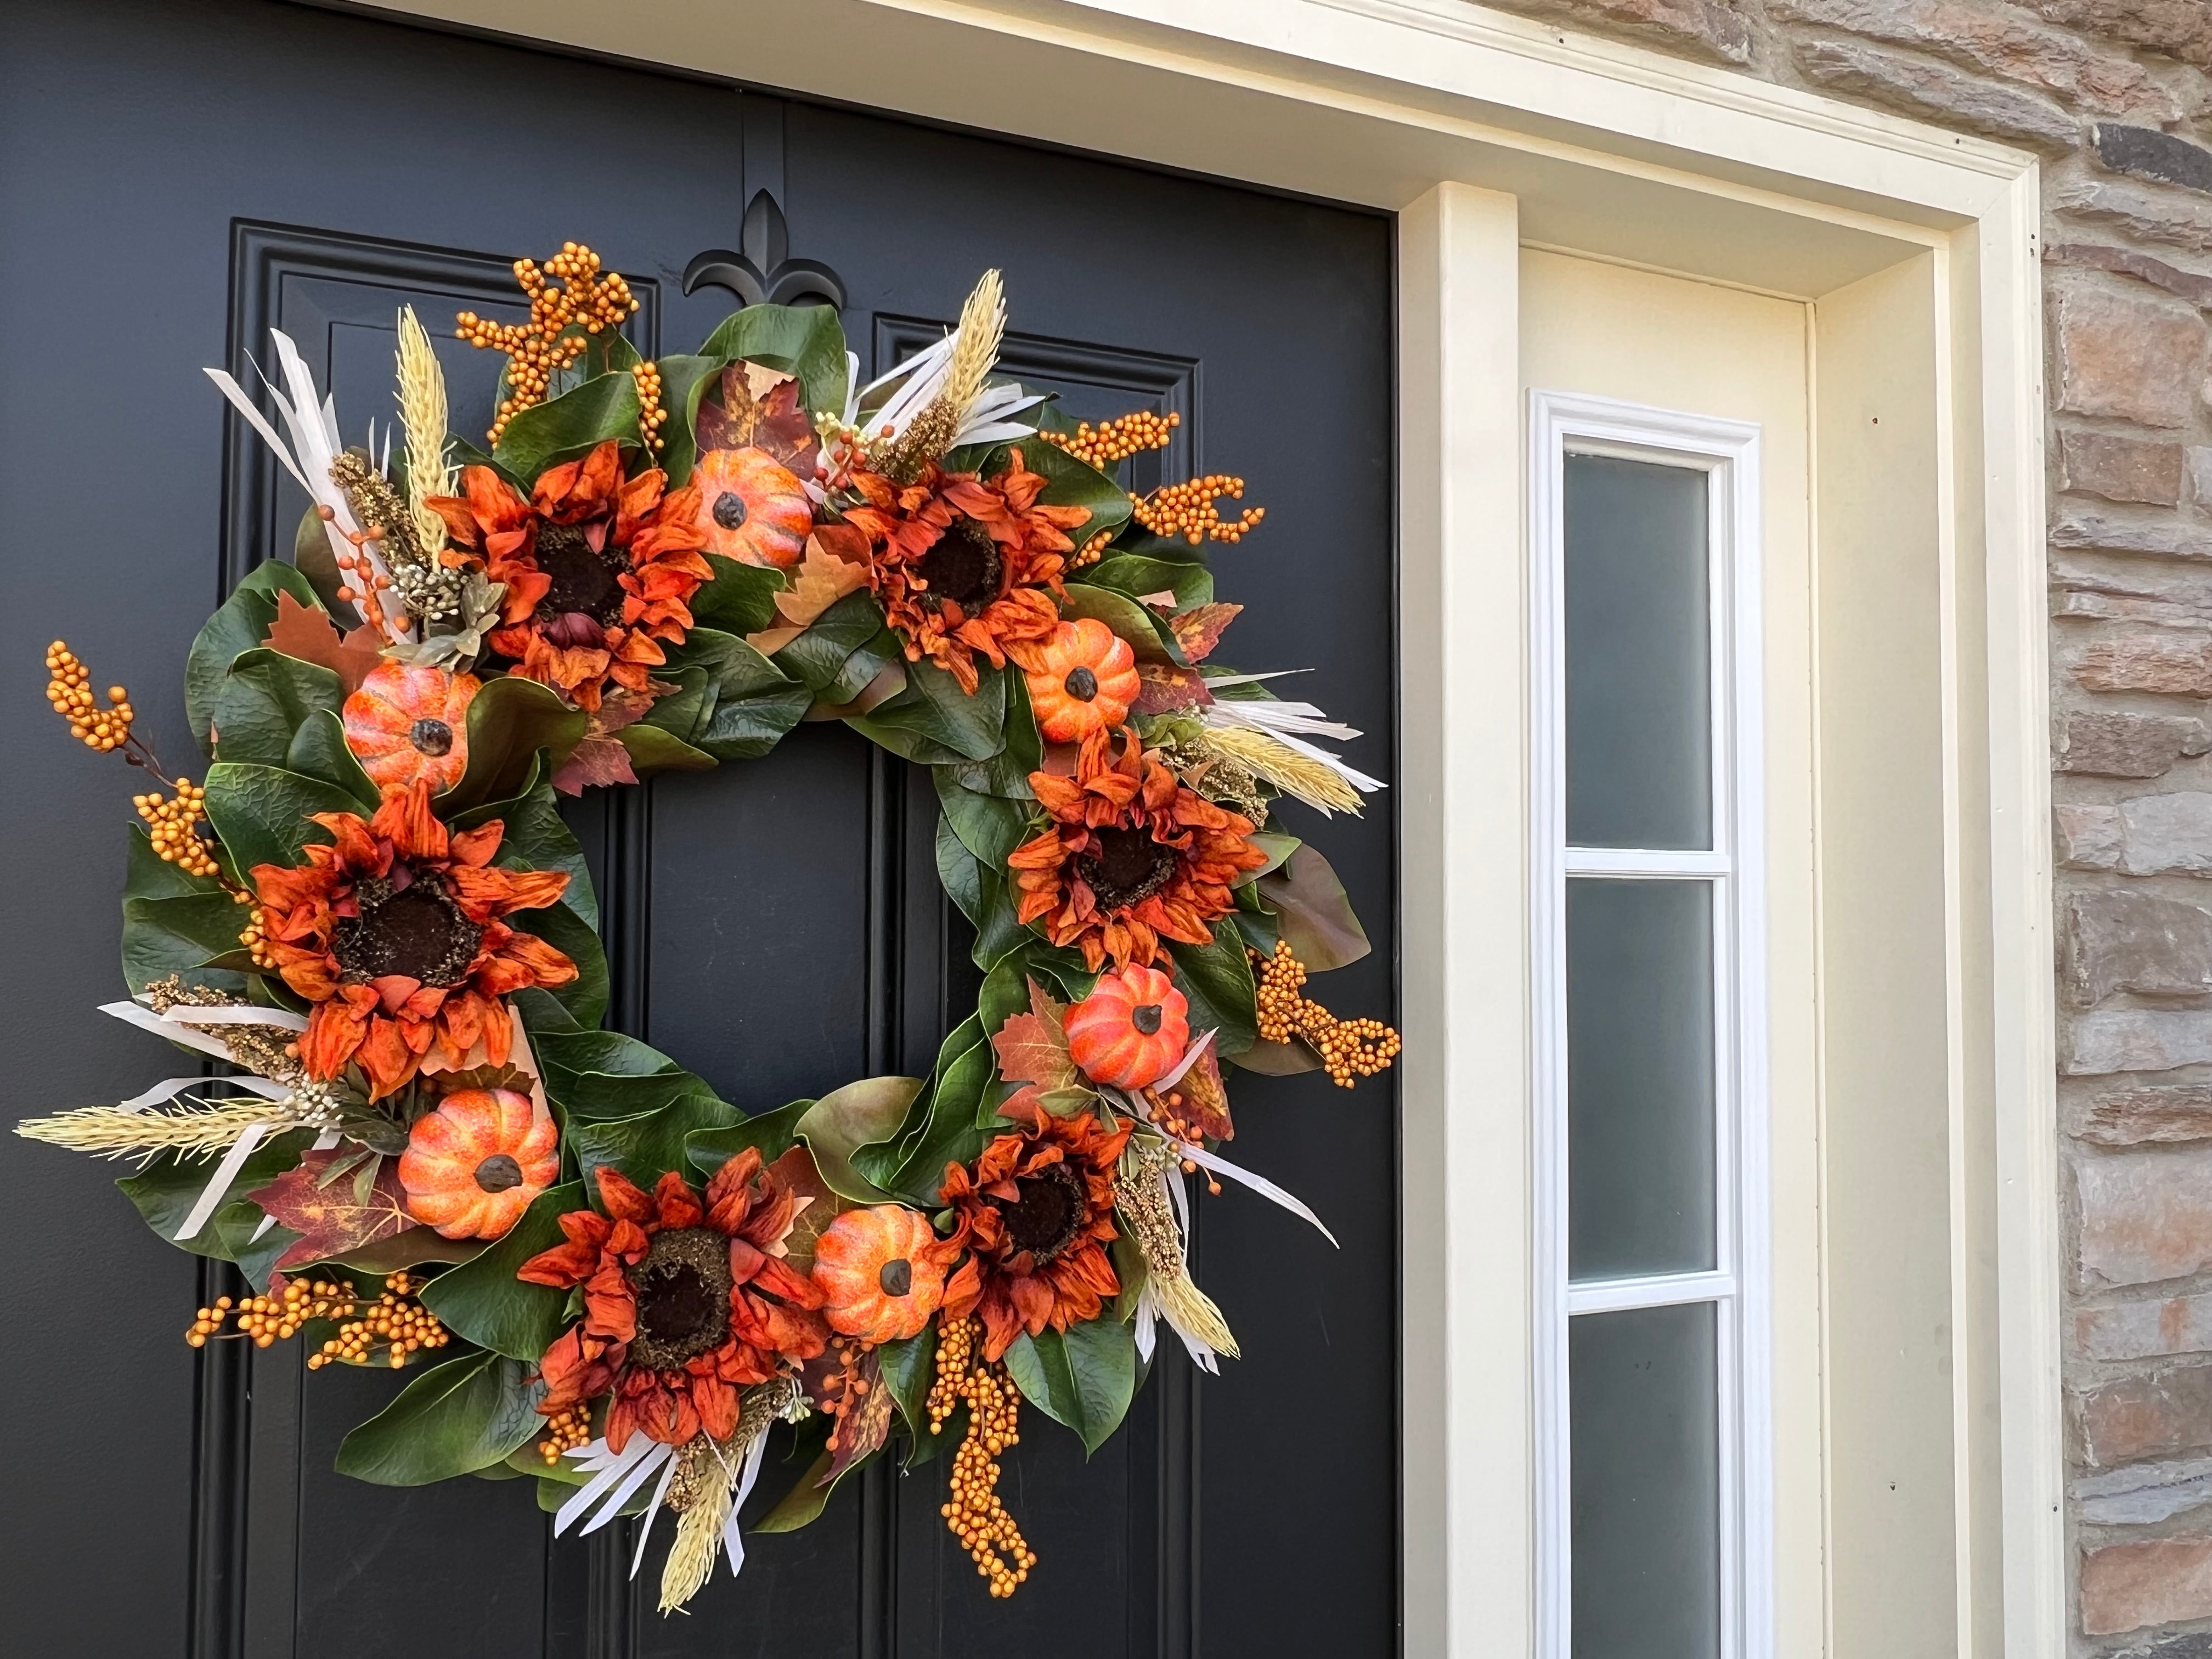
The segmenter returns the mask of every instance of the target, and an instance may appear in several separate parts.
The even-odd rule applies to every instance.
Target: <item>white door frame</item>
[[[1943,1372],[1952,1390],[1955,1650],[2057,1659],[2066,1643],[2051,955],[2037,166],[2029,155],[1978,139],[1445,0],[817,0],[799,10],[767,0],[386,0],[393,12],[1395,210],[1399,216],[1404,1110],[1404,1650],[1468,1656],[1528,1651],[1534,1634],[1529,1238],[1500,1249],[1497,1218],[1527,1215],[1531,1173],[1526,610],[1515,301],[1519,247],[1543,246],[1824,302],[1839,361],[1925,393],[1925,527],[1941,614],[1940,688],[1928,696],[1942,757],[1942,914],[1915,917],[1945,963],[1952,1305]],[[1836,426],[1816,441],[1821,535],[1847,546],[1856,522],[1844,488],[1878,455]]]

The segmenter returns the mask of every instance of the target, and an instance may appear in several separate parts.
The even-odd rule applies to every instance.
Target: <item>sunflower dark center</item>
[[[732,1283],[726,1237],[712,1229],[702,1227],[659,1231],[653,1236],[646,1257],[625,1270],[635,1293],[636,1332],[629,1349],[631,1362],[664,1370],[719,1347],[729,1334]]]
[[[524,1176],[518,1161],[507,1153],[496,1153],[481,1161],[474,1171],[474,1182],[486,1194],[495,1194],[522,1185]]]
[[[904,1297],[911,1291],[913,1277],[911,1262],[903,1257],[884,1262],[878,1271],[878,1286],[886,1296]]]
[[[1064,689],[1071,697],[1086,702],[1095,699],[1098,688],[1095,673],[1088,666],[1079,666],[1068,672],[1063,682]]]
[[[1154,841],[1146,828],[1106,827],[1091,831],[1091,849],[1077,858],[1077,872],[1090,888],[1100,909],[1111,910],[1138,903],[1165,886],[1176,870],[1176,851]]]
[[[743,497],[733,492],[725,491],[717,496],[713,505],[712,514],[714,522],[723,529],[734,530],[743,526],[747,517],[747,506]]]
[[[965,611],[975,611],[995,598],[1002,567],[997,545],[981,526],[963,516],[956,519],[918,562],[916,571],[927,584],[928,594],[939,603],[957,603]]]
[[[443,757],[450,752],[453,744],[454,735],[451,726],[446,721],[432,718],[424,718],[415,720],[410,730],[410,743],[421,753],[434,757]]]
[[[549,622],[572,612],[585,615],[605,627],[620,621],[624,594],[617,578],[629,566],[618,549],[595,553],[581,531],[572,526],[541,525],[536,538],[534,557],[539,569],[551,578],[551,587],[536,609],[538,618]]]
[[[463,915],[436,874],[424,872],[403,886],[388,878],[370,878],[356,887],[359,915],[337,921],[331,943],[344,982],[361,983],[395,975],[412,979],[426,986],[448,988],[464,983],[479,945],[482,929]]]
[[[1132,1013],[1132,1023],[1135,1030],[1141,1034],[1148,1036],[1155,1034],[1160,1030],[1163,1021],[1163,1009],[1160,1004],[1144,1004],[1135,1007]]]
[[[1014,1249],[1031,1253],[1038,1267],[1054,1260],[1075,1239],[1085,1218],[1086,1199],[1081,1178],[1063,1162],[1046,1166],[1035,1175],[1017,1180],[1018,1198],[1010,1204],[1000,1202],[1006,1238]]]

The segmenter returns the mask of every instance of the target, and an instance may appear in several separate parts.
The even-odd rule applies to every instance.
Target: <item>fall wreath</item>
[[[461,315],[461,337],[507,356],[489,451],[448,433],[441,370],[411,310],[398,316],[397,419],[351,448],[291,340],[275,333],[266,402],[209,373],[314,504],[294,561],[263,563],[198,633],[185,676],[189,722],[209,760],[201,781],[163,773],[120,686],[101,699],[64,643],[49,651],[50,699],[78,738],[145,770],[124,901],[125,999],[105,1011],[204,1056],[194,1074],[20,1126],[38,1139],[138,1164],[118,1185],[164,1240],[236,1264],[255,1292],[198,1310],[185,1340],[304,1339],[309,1361],[421,1371],[343,1443],[342,1472],[400,1486],[471,1474],[532,1474],[559,1529],[672,1515],[659,1603],[672,1610],[743,1551],[737,1518],[775,1441],[802,1472],[756,1530],[805,1525],[854,1468],[956,1443],[945,1517],[995,1595],[1011,1595],[1036,1561],[994,1487],[1025,1401],[1096,1447],[1118,1425],[1164,1323],[1203,1370],[1238,1352],[1227,1320],[1187,1268],[1189,1176],[1239,1181],[1321,1225],[1294,1197],[1221,1155],[1233,1129],[1224,1068],[1325,1069],[1344,1086],[1389,1064],[1398,1038],[1373,1020],[1338,1021],[1302,994],[1305,975],[1361,955],[1367,945],[1325,860],[1269,823],[1279,798],[1347,811],[1379,785],[1316,743],[1358,735],[1215,656],[1238,605],[1215,601],[1206,551],[1260,525],[1237,479],[1212,475],[1135,496],[1118,479],[1127,457],[1165,444],[1176,419],[1141,412],[1093,428],[994,373],[1005,316],[997,273],[984,276],[947,337],[864,386],[830,307],[745,307],[690,354],[642,362],[620,331],[636,301],[586,247],[515,267],[531,313],[512,326]],[[926,1078],[872,1078],[750,1116],[641,1041],[599,1028],[608,988],[589,874],[559,796],[763,754],[805,718],[837,718],[933,775],[941,804],[937,868],[975,932],[983,990]]]

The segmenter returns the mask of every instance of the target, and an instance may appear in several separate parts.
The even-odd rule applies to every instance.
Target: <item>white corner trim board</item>
[[[1956,1307],[1994,1334],[1995,1370],[1960,1346],[1956,1625],[1945,1649],[2060,1659],[2066,1644],[2051,920],[2037,173],[2033,158],[1996,143],[1445,0],[813,0],[800,20],[780,0],[386,0],[393,15],[951,123],[1388,210],[1399,214],[1404,1011],[1404,1651],[1462,1659],[1534,1651],[1533,1359],[1526,1334],[1495,1324],[1501,1276],[1533,1287],[1534,1261],[1477,1254],[1454,1217],[1492,1197],[1522,1207],[1538,1172],[1532,1163],[1528,756],[1489,738],[1486,709],[1526,711],[1528,686],[1516,253],[1532,244],[1812,301],[1933,254],[1929,345],[1942,513],[1945,762],[1951,904],[1915,925],[1947,927],[1956,1103],[1976,1132],[1954,1137]],[[1820,488],[1850,482],[1820,444]],[[1967,1455],[1994,1425],[1996,1457]]]

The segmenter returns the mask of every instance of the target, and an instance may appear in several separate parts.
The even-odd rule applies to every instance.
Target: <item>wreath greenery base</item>
[[[280,333],[264,398],[210,374],[313,501],[290,557],[255,569],[198,633],[185,667],[185,714],[208,763],[200,781],[165,773],[122,686],[100,697],[64,642],[49,650],[50,700],[78,739],[145,771],[125,880],[121,1018],[213,1062],[134,1097],[26,1121],[21,1133],[138,1165],[118,1183],[150,1228],[182,1249],[234,1263],[252,1292],[197,1310],[186,1341],[301,1340],[312,1366],[368,1364],[411,1374],[338,1452],[342,1472],[386,1485],[531,1474],[559,1530],[669,1513],[664,1612],[744,1554],[737,1521],[775,1440],[804,1472],[751,1530],[804,1527],[856,1468],[954,1446],[946,1517],[994,1596],[1012,1595],[1036,1561],[994,1487],[1027,1404],[1097,1448],[1120,1425],[1165,1324],[1204,1371],[1239,1352],[1225,1315],[1193,1281],[1185,1249],[1194,1177],[1240,1182],[1321,1226],[1302,1202],[1227,1157],[1233,1071],[1372,1076],[1398,1052],[1387,1026],[1329,1016],[1303,986],[1368,948],[1328,862],[1274,819],[1285,796],[1327,815],[1380,787],[1322,744],[1358,735],[1214,654],[1240,607],[1216,599],[1206,551],[1260,526],[1240,479],[1214,475],[1132,495],[1119,477],[1130,455],[1167,444],[1176,420],[1143,411],[1093,428],[994,373],[1006,313],[994,271],[944,339],[863,386],[832,309],[746,307],[690,354],[643,362],[619,331],[635,300],[586,247],[516,266],[532,316],[511,326],[462,315],[462,337],[507,356],[489,449],[447,432],[443,374],[412,312],[399,315],[395,422],[350,449],[304,361]],[[875,1077],[750,1115],[648,1044],[602,1027],[609,987],[590,875],[560,797],[763,755],[806,718],[836,718],[931,774],[939,796],[938,872],[973,929],[982,992],[925,1078]]]

